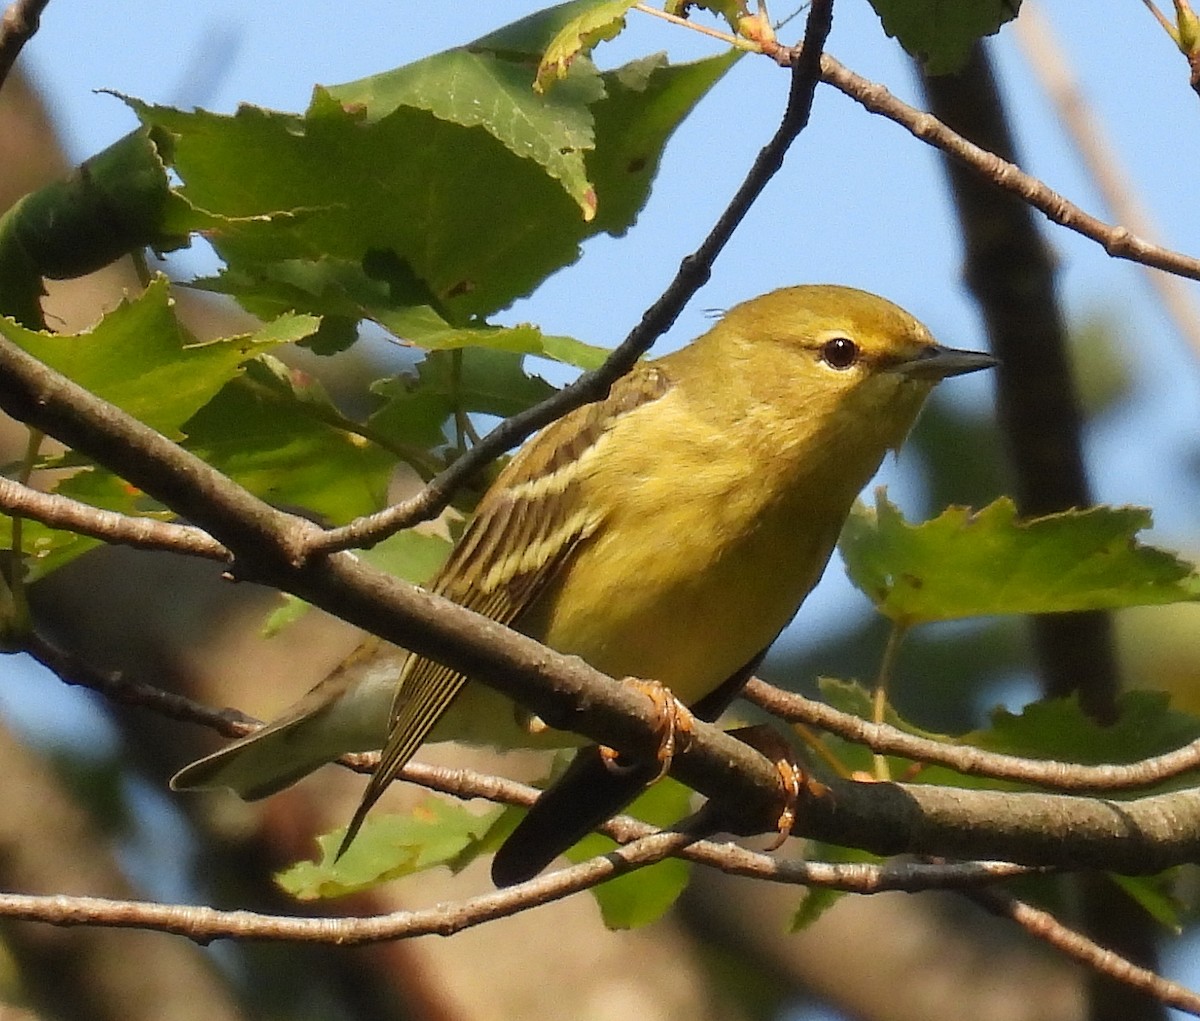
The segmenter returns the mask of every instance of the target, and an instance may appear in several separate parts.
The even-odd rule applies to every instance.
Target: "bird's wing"
[[[503,624],[517,627],[523,614],[570,559],[572,553],[603,521],[596,508],[584,504],[579,481],[580,460],[621,416],[664,395],[670,384],[662,369],[646,364],[617,381],[606,400],[581,407],[546,428],[516,454],[480,502],[476,513],[430,587],[435,592]],[[341,846],[348,848],[369,809],[425,739],[466,682],[466,676],[433,660],[412,656],[398,681],[388,741]]]

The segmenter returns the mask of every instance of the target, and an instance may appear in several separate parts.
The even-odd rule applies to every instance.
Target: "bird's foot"
[[[656,754],[659,770],[651,782],[658,780],[668,773],[675,754],[686,745],[693,730],[694,717],[690,710],[674,697],[669,688],[659,682],[626,676],[621,682],[645,694],[654,704],[657,719],[656,724],[660,740]],[[601,747],[600,752],[602,760],[611,771],[618,773],[640,768],[640,764],[623,761],[619,752],[611,748]]]
[[[796,822],[800,798],[806,794],[817,796],[828,792],[828,788],[806,772],[798,760],[792,747],[774,728],[764,725],[757,725],[740,728],[731,732],[738,739],[754,748],[771,760],[780,776],[782,791],[782,805],[775,826],[777,837],[765,850],[770,851],[777,850],[791,834]]]

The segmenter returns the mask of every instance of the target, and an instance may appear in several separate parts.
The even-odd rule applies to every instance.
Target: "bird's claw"
[[[646,695],[654,703],[660,740],[656,755],[660,769],[651,782],[657,781],[668,773],[676,752],[685,747],[694,729],[692,713],[660,682],[631,677],[626,677],[621,682]],[[600,752],[602,760],[611,771],[618,773],[638,768],[638,764],[631,764],[621,761],[620,753],[611,748],[602,746]]]
[[[828,792],[828,788],[809,774],[795,757],[792,747],[776,730],[766,726],[759,725],[741,728],[732,732],[741,740],[763,754],[772,761],[780,777],[783,796],[783,804],[775,824],[776,839],[764,849],[768,851],[777,850],[791,834],[796,823],[800,798],[805,795],[820,796]]]

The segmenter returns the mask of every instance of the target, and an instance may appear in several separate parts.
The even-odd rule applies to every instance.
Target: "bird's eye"
[[[840,370],[846,370],[855,364],[859,357],[859,348],[850,338],[842,336],[838,336],[830,339],[821,346],[820,351],[822,360],[833,369]]]

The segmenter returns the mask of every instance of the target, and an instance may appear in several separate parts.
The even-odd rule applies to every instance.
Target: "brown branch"
[[[822,57],[822,79],[871,112],[887,118],[982,176],[995,186],[1019,198],[1041,212],[1050,220],[1100,244],[1110,256],[1125,259],[1194,279],[1200,279],[1200,259],[1153,244],[1137,236],[1123,226],[1110,225],[1085,211],[1015,165],[968,141],[932,115],[908,106],[882,86],[858,75],[827,54]]]
[[[202,943],[221,938],[289,941],[355,945],[434,934],[445,936],[580,892],[626,871],[652,864],[671,854],[680,853],[696,838],[684,831],[654,832],[614,851],[508,889],[478,896],[453,905],[367,917],[292,917],[241,911],[222,911],[198,905],[171,905],[100,898],[0,894],[0,916],[64,926],[89,925],[150,929],[174,933]],[[1012,867],[1002,863],[963,863],[949,866],[918,863],[874,865],[793,862],[777,864],[774,877],[765,870],[747,870],[743,874],[774,878],[788,874],[789,880],[865,894],[896,889],[914,891],[948,886],[971,887],[1013,875]]]
[[[915,861],[891,861],[879,864],[839,864],[781,859],[769,854],[749,850],[732,843],[700,839],[673,852],[677,857],[731,874],[791,885],[816,886],[861,894],[898,890],[909,892],[977,886],[1045,871],[1040,868],[1006,862],[980,861],[929,864]],[[465,769],[440,767],[410,762],[403,773],[404,779],[463,800],[481,799],[524,807],[531,806],[540,793],[539,789],[518,782]],[[628,844],[659,832],[656,827],[624,814],[610,820],[598,830],[619,843]],[[344,756],[339,762],[350,766],[373,765],[378,755]]]
[[[954,887],[1028,874],[1032,867],[1001,863],[974,862],[913,869],[910,863],[891,863],[858,871],[848,866],[784,861],[730,844],[699,840],[678,854],[686,859],[734,874],[793,884],[829,886],[857,893]],[[99,672],[34,635],[27,640],[26,650],[68,684],[84,686],[122,704],[144,708],[176,720],[201,724],[229,737],[240,737],[262,726],[258,721],[234,709],[214,710],[185,697],[113,674]],[[409,762],[402,774],[405,780],[463,800],[479,799],[524,807],[531,806],[541,791],[527,784],[471,770]],[[617,816],[600,830],[622,844],[657,833],[656,828],[627,816]],[[344,755],[338,763],[360,773],[371,773],[378,764],[378,753]]]
[[[187,520],[197,521],[210,535],[236,554],[238,565],[251,565],[261,561],[285,561],[293,564],[302,559],[305,542],[322,530],[306,519],[275,510],[206,463],[137,420],[43,364],[6,338],[0,338],[0,363],[13,373],[0,394],[0,405],[7,413],[93,458]]]
[[[1169,752],[1133,763],[1090,765],[1053,760],[1039,760],[993,752],[966,745],[948,744],[904,732],[890,725],[873,723],[795,693],[783,691],[753,677],[742,693],[748,700],[785,721],[818,727],[880,754],[896,755],[922,762],[945,766],[964,774],[1032,783],[1058,790],[1076,792],[1129,790],[1148,787],[1200,767],[1200,739]]]
[[[229,551],[201,529],[186,525],[175,524],[144,517],[136,517],[98,508],[60,495],[44,493],[7,478],[0,477],[0,512],[36,521],[52,528],[61,529],[120,545],[172,552],[221,561],[230,559]]]
[[[1068,54],[1055,38],[1048,19],[1036,6],[1028,6],[1012,24],[1017,40],[1042,89],[1052,101],[1069,138],[1110,212],[1139,235],[1151,240],[1160,233],[1150,213],[1138,199],[1116,152],[1106,137],[1099,119],[1090,110],[1072,70]],[[1200,312],[1188,288],[1173,275],[1157,273],[1144,266],[1146,281],[1157,294],[1164,311],[1195,356],[1200,356]]]
[[[814,0],[809,14],[803,48],[790,55],[792,74],[788,104],[774,137],[761,149],[744,181],[702,244],[682,261],[672,282],[600,368],[593,370],[539,404],[502,422],[460,459],[429,482],[418,494],[385,510],[312,538],[306,551],[311,555],[373,545],[395,532],[438,514],[448,503],[457,488],[478,470],[541,428],[579,406],[604,398],[615,380],[623,376],[672,324],[696,291],[708,281],[714,261],[782,163],[786,152],[807,124],[819,71],[819,58],[831,26],[832,0]]]
[[[144,708],[176,720],[201,724],[231,738],[253,732],[262,724],[234,709],[214,710],[185,697],[115,675],[100,672],[35,636],[31,636],[25,649],[67,683],[84,686],[122,704]],[[830,871],[820,864],[787,862],[729,845],[700,840],[681,853],[686,859],[736,874],[783,882],[835,886],[866,894],[885,888],[915,890],[902,875],[917,875],[913,882],[928,884],[921,871],[905,873],[906,866],[890,866],[878,875],[868,870],[860,881],[844,878],[852,873]],[[528,807],[538,798],[539,790],[529,785],[476,771],[410,762],[401,775],[405,780],[463,800],[484,799],[497,803]],[[944,887],[1029,873],[1029,866],[971,864],[945,872]],[[655,828],[628,816],[617,816],[600,830],[622,844],[656,833]],[[344,755],[337,763],[360,773],[371,773],[378,764],[378,752]],[[850,888],[839,885],[847,882],[855,883]]]
[[[635,845],[540,878],[513,890],[507,899],[491,895],[445,909],[372,918],[299,919],[178,905],[159,905],[84,897],[0,896],[0,915],[60,925],[131,927],[177,933],[203,943],[215,938],[302,940],[343,944],[403,938],[435,931],[447,934],[578,892],[627,869],[651,863],[670,853],[737,875],[778,883],[828,888],[864,894],[894,890],[960,889],[985,904],[1012,905],[1011,916],[1083,963],[1159,995],[1166,1002],[1188,1009],[1192,994],[1100,949],[1035,909],[977,887],[1031,871],[1005,862],[842,864],[781,860],[732,845],[699,840],[686,833],[656,833],[650,825],[623,817],[611,821],[605,830],[620,841],[636,841]],[[409,765],[409,779],[424,777],[426,784],[465,797],[503,797],[508,802],[529,804],[538,792],[523,785],[470,772]],[[1031,914],[1039,918],[1036,928],[1027,921]]]
[[[171,719],[207,726],[227,737],[237,737],[256,729],[260,724],[252,718],[233,709],[215,710],[182,696],[148,684],[128,679],[119,673],[100,671],[67,652],[60,649],[36,634],[23,636],[22,649],[54,673],[66,684],[88,688],[119,704],[145,708]]]
[[[145,902],[82,897],[43,897],[0,893],[0,916],[59,925],[99,925],[129,928],[147,928],[181,935],[203,943],[219,938],[268,940],[355,945],[432,934],[449,935],[529,907],[565,897],[612,877],[616,872],[656,862],[692,838],[686,834],[661,833],[605,856],[554,874],[555,882],[538,881],[534,890],[527,884],[473,898],[454,905],[442,905],[429,909],[358,918],[301,918],[262,914],[246,911],[221,911],[202,906],[156,904]]]
[[[1047,912],[996,890],[972,890],[963,894],[993,914],[1016,922],[1022,929],[1097,973],[1139,991],[1159,1002],[1200,1017],[1200,995],[1135,964],[1064,925]]]
[[[14,0],[5,11],[0,21],[0,87],[2,87],[24,46],[38,30],[41,15],[48,4],[48,0]]]

